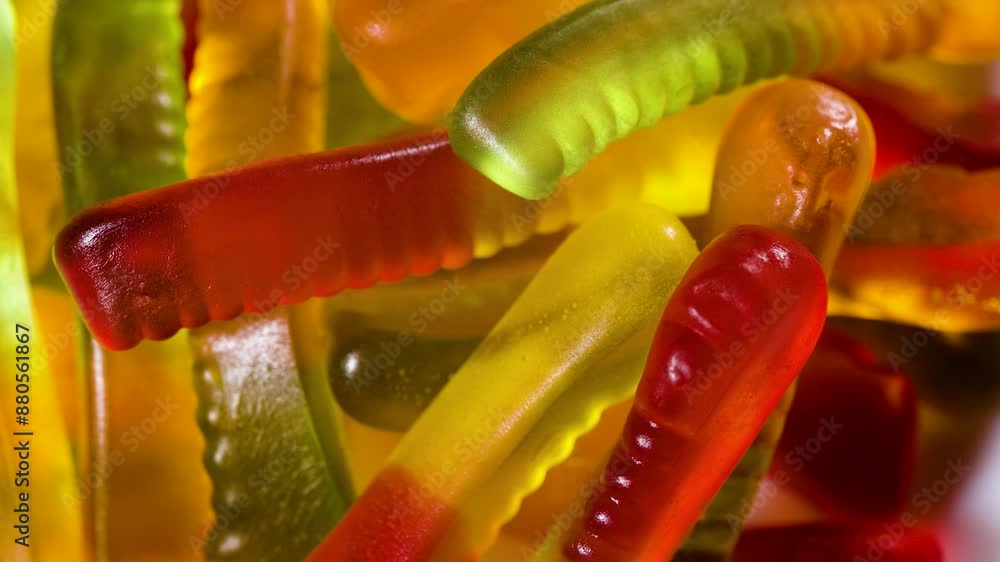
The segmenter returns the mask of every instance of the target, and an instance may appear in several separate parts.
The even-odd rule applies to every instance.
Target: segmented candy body
[[[185,82],[179,52],[184,36],[179,18],[180,0],[140,0],[124,3],[113,0],[87,0],[61,3],[54,23],[52,57],[53,96],[61,162],[60,168],[68,212],[73,213],[95,203],[141,190],[173,183],[183,179]]]
[[[605,469],[602,481],[608,487],[593,497],[579,524],[562,551],[568,560],[668,560],[746,450],[811,353],[821,331],[826,311],[826,292],[822,270],[807,250],[789,238],[765,228],[744,226],[719,238],[703,251],[672,296],[663,315],[622,438]]]
[[[484,70],[459,101],[450,121],[456,153],[503,187],[530,199],[548,195],[560,178],[576,172],[611,143],[708,97],[763,78],[849,68],[871,61],[927,51],[941,26],[942,0],[926,1],[899,25],[887,25],[897,4],[890,0],[799,1],[795,0],[688,0],[668,2],[657,0],[598,0],[556,20],[508,50]],[[486,96],[476,88],[483,82],[496,85]]]

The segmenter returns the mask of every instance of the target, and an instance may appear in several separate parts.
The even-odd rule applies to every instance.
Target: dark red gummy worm
[[[907,562],[943,562],[944,554],[940,538],[935,531],[915,528],[909,518],[901,517],[868,527],[855,527],[838,524],[811,524],[797,526],[747,530],[741,537],[733,556],[733,562],[845,562],[852,561]]]
[[[670,299],[656,332],[634,402],[621,438],[602,475],[607,487],[593,497],[582,518],[564,546],[563,555],[570,560],[640,562],[668,560],[749,446],[766,419],[808,359],[820,335],[825,319],[828,295],[823,271],[813,256],[797,242],[783,234],[758,226],[741,226],[721,236],[701,253]]]

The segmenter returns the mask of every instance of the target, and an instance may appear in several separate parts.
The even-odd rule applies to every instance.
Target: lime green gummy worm
[[[450,117],[451,140],[458,155],[501,186],[525,198],[538,199],[552,192],[560,178],[578,171],[609,144],[700,101],[758,80],[787,74],[800,75],[856,67],[872,61],[925,52],[934,45],[945,9],[943,0],[918,0],[907,11],[898,0],[596,0],[545,26],[498,57],[467,88]]]

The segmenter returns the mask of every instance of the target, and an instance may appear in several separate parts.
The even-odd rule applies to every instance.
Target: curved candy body
[[[57,384],[42,351],[52,343],[36,321],[18,216],[18,194],[15,184],[14,153],[15,99],[17,72],[15,46],[15,16],[10,1],[0,0],[0,281],[0,325],[4,326],[0,356],[9,373],[0,388],[0,398],[6,410],[0,429],[5,434],[2,443],[8,453],[0,462],[0,474],[5,478],[0,493],[10,506],[5,509],[0,555],[12,560],[28,559],[39,562],[79,562],[89,558],[84,551],[82,509],[76,500],[78,490],[71,448],[66,436],[56,393]],[[16,528],[21,497],[30,496],[29,530],[23,532]],[[27,442],[28,458],[15,452]]]
[[[708,97],[763,78],[850,68],[880,59],[926,52],[938,33],[943,0],[928,0],[897,26],[884,27],[897,5],[892,0],[807,0],[728,0],[663,2],[659,0],[597,0],[553,22],[504,53],[481,73],[459,101],[449,122],[456,153],[503,187],[532,200],[547,195],[561,177],[574,173],[613,142]],[[481,81],[497,85],[487,96],[476,90]]]
[[[458,271],[440,271],[432,275],[345,293],[329,300],[327,305],[332,341],[328,362],[330,385],[337,400],[346,413],[358,420],[381,430],[405,431],[465,361],[518,296],[563,237],[554,235],[536,238],[522,246],[504,251],[490,259],[476,260]]]
[[[60,166],[68,209],[73,213],[112,198],[184,179],[184,79],[181,57],[183,33],[179,16],[181,0],[146,0],[124,3],[111,0],[61,1],[54,25],[52,64],[56,121],[60,145]],[[203,443],[194,419],[195,401],[190,372],[191,357],[184,340],[142,346],[127,353],[107,353],[84,332],[80,359],[86,391],[89,432],[85,463],[106,467],[119,455],[118,438],[143,422],[154,411],[170,415],[170,422],[143,440],[141,449],[127,452],[127,462],[114,470],[116,485],[96,487],[85,499],[90,515],[96,559],[123,560],[166,557],[179,562],[200,557],[191,547],[190,537],[200,535],[210,514],[206,499],[210,486],[198,458],[178,455],[177,450],[194,450]],[[152,471],[158,475],[157,486],[141,485]],[[86,319],[96,313],[84,304],[80,310]]]
[[[195,55],[195,67],[190,80],[191,97],[187,109],[187,118],[192,125],[185,137],[188,154],[186,165],[189,178],[222,172],[253,161],[320,150],[324,147],[326,115],[326,51],[329,19],[326,3],[318,0],[278,0],[260,3],[199,1],[199,42]]]
[[[223,172],[217,176],[182,185],[173,198],[151,206],[151,212],[181,212],[168,239],[186,245],[199,236],[215,248],[192,246],[172,254],[165,270],[184,269],[215,285],[200,313],[233,317],[228,307],[241,301],[260,313],[243,321],[217,325],[190,333],[199,401],[199,423],[205,437],[204,466],[212,482],[211,504],[216,517],[203,542],[203,558],[210,562],[232,561],[277,562],[302,559],[342,516],[353,494],[341,448],[336,405],[327,385],[323,350],[327,337],[318,301],[295,309],[270,310],[276,305],[256,289],[265,285],[261,275],[278,274],[270,290],[295,290],[291,276],[313,274],[319,259],[334,259],[335,243],[317,235],[304,247],[295,247],[311,220],[302,210],[318,203],[310,194],[291,189],[303,179],[270,172],[241,184],[230,169],[259,159],[315,152],[324,147],[328,16],[325,0],[282,0],[239,2],[199,1],[199,37],[188,107],[188,174],[194,177]],[[283,280],[276,266],[284,261],[283,251],[296,252],[305,251],[282,267],[290,275]],[[177,302],[182,324],[189,325],[190,316],[184,316],[186,302]],[[244,236],[253,246],[232,245]],[[269,205],[276,217],[265,217]],[[171,290],[168,285],[148,287]]]
[[[1000,244],[993,209],[1000,172],[993,170],[968,173],[954,166],[936,165],[923,170],[914,167],[892,170],[874,185],[847,233],[848,240],[838,258],[831,286],[836,298],[832,300],[831,313],[920,325],[935,330],[956,332],[995,330],[1000,324]]]
[[[256,322],[227,324],[195,332],[190,337],[194,361],[195,384],[199,399],[197,416],[205,441],[202,459],[212,485],[211,498],[216,520],[205,523],[200,544],[205,560],[281,561],[302,558],[344,513],[351,489],[338,458],[326,456],[327,440],[339,430],[328,415],[334,407],[321,376],[323,369],[318,365],[306,365],[294,352],[289,319],[277,316]],[[321,356],[309,359],[320,363]]]
[[[868,187],[874,162],[875,138],[872,125],[865,111],[847,95],[829,86],[808,80],[790,79],[765,86],[749,96],[730,121],[718,153],[707,231],[702,244],[740,224],[760,224],[788,233],[813,253],[828,273],[844,241],[844,233]]]
[[[864,520],[876,523],[889,520],[901,512],[906,503],[913,478],[917,414],[917,398],[907,374],[876,364],[874,354],[860,342],[828,326],[798,380],[797,388],[770,472],[771,480],[787,483],[839,520]],[[818,441],[823,446],[822,454],[810,455]]]
[[[309,558],[313,561],[405,561],[469,559],[484,551],[505,519],[513,516],[520,499],[539,486],[546,470],[569,455],[574,439],[595,424],[600,413],[578,395],[578,389],[613,395],[605,405],[620,401],[634,386],[639,373],[626,368],[622,374],[599,366],[645,329],[695,255],[692,241],[675,218],[653,206],[614,208],[584,224],[559,247],[496,326],[400,442],[387,463],[330,536]],[[614,392],[597,384],[602,379],[620,379]]]
[[[61,163],[59,167],[68,211],[74,213],[94,203],[153,187],[170,184],[183,179],[183,137],[185,130],[184,104],[185,94],[183,71],[178,54],[183,38],[179,17],[180,0],[140,0],[124,3],[113,0],[87,0],[61,3],[54,24],[52,52],[53,97]]]
[[[744,226],[719,238],[702,252],[671,297],[659,325],[623,436],[603,473],[607,489],[594,495],[577,529],[571,534],[562,553],[568,560],[631,561],[667,561],[747,449],[769,415],[808,358],[820,334],[825,317],[826,293],[822,270],[807,250],[786,236],[761,227]]]
[[[56,0],[16,0],[14,4],[17,12],[19,33],[16,37],[18,65],[15,123],[15,154],[17,185],[20,204],[20,219],[29,271],[34,277],[50,264],[52,242],[65,218],[63,195],[56,165],[58,161],[53,109],[51,73],[45,70],[51,65],[52,24],[57,6]]]
[[[730,228],[746,223],[763,225],[788,233],[812,252],[829,276],[848,226],[870,182],[876,144],[871,123],[863,109],[849,97],[834,88],[808,80],[788,79],[763,86],[751,94],[732,118],[719,149],[709,215],[701,241],[703,245]],[[728,517],[752,498],[772,459],[793,394],[791,390],[775,410],[677,555],[679,561],[725,558],[736,542],[738,526]]]
[[[571,193],[541,202],[526,202],[496,187],[453,155],[443,132],[415,138],[266,162],[220,175],[200,178],[103,204],[76,216],[57,238],[56,261],[77,302],[96,311],[88,324],[93,334],[107,347],[123,350],[144,338],[163,339],[181,329],[248,313],[263,314],[276,306],[299,303],[308,298],[429,273],[441,268],[458,268],[474,257],[489,257],[504,247],[519,245],[537,233],[554,232],[618,199],[611,194],[587,194],[585,206]]]

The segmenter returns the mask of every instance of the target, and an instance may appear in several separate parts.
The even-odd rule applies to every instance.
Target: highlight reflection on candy
[[[709,216],[701,239],[703,246],[723,232],[742,223],[760,224],[785,232],[811,250],[828,276],[843,240],[843,234],[867,188],[874,159],[874,137],[870,121],[863,110],[848,96],[826,85],[799,79],[789,79],[760,87],[733,116],[719,150]],[[775,410],[677,555],[678,561],[726,558],[735,543],[743,521],[729,518],[745,502],[751,501],[772,458],[794,390],[790,390]]]
[[[303,559],[342,516],[353,494],[343,455],[335,403],[326,386],[324,345],[326,340],[321,304],[315,301],[294,309],[258,310],[259,316],[193,331],[190,339],[199,399],[199,423],[205,437],[204,466],[212,481],[211,504],[216,516],[201,545],[207,562],[238,560],[273,562]],[[325,145],[327,5],[323,0],[290,0],[228,4],[199,0],[199,36],[187,115],[189,120],[187,169],[192,176],[219,172],[256,159],[317,151]],[[229,177],[224,171],[218,199],[198,200],[190,210],[201,217],[176,226],[199,237],[213,232],[217,240],[240,236],[253,218],[225,199]],[[230,267],[229,275],[238,275],[253,250],[222,246],[200,255],[204,268]],[[256,224],[261,230],[256,251],[270,245],[271,251],[281,253],[280,240],[270,239],[267,224]],[[253,186],[278,198],[295,197],[273,179]],[[218,288],[239,299],[238,281]],[[191,205],[195,193],[188,190],[176,204]],[[254,259],[273,257],[262,251]],[[287,228],[296,228],[289,213]]]

